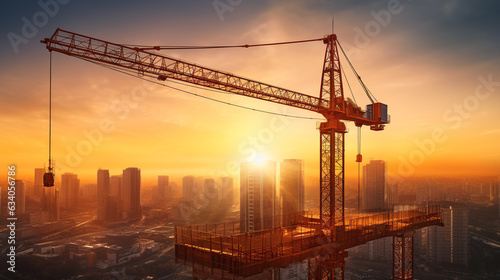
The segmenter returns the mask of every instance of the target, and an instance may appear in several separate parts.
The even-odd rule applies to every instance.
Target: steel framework
[[[323,276],[325,280],[343,277],[345,250],[376,239],[393,236],[404,236],[406,232],[411,232],[423,227],[441,224],[441,211],[438,205],[397,212],[389,212],[367,215],[349,215],[345,221],[345,229],[343,238],[334,243],[328,243],[328,237],[322,229],[322,222],[319,218],[319,213],[304,212],[289,217],[291,225],[287,227],[282,227],[259,231],[241,233],[241,229],[245,223],[240,221],[210,225],[175,227],[176,261],[193,267],[194,276],[200,278],[231,279],[240,279],[257,274],[264,271],[309,259],[309,279],[316,279]],[[402,255],[406,256],[406,263],[399,266],[409,271],[408,263],[411,258],[411,252],[408,248],[411,235],[406,234],[406,244]],[[325,270],[330,274],[326,274],[321,270]],[[411,279],[409,278],[393,278],[397,279]],[[333,256],[338,259],[330,260]]]
[[[245,96],[312,111],[323,115],[327,121],[320,124],[320,214],[314,225],[315,235],[322,245],[321,253],[312,256],[309,274],[312,279],[344,279],[344,266],[346,230],[344,207],[344,135],[347,131],[344,121],[353,121],[357,127],[365,125],[374,130],[382,130],[388,122],[387,106],[381,103],[371,103],[365,112],[355,104],[344,99],[337,36],[332,34],[322,38],[326,46],[320,94],[320,98],[249,79],[211,68],[201,66],[171,57],[158,54],[139,48],[118,44],[63,30],[57,29],[52,36],[41,41],[48,50],[118,68],[124,68],[163,81],[173,79]]]
[[[410,231],[403,234],[394,236],[393,239],[393,280],[414,280],[413,273],[413,239],[414,233]]]

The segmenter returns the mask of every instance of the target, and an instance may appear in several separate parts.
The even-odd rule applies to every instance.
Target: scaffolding
[[[245,233],[241,232],[242,225],[240,221],[210,225],[184,226],[175,228],[175,250],[176,262],[192,266],[194,277],[199,278],[232,279],[241,279],[268,270],[281,267],[308,259],[319,259],[377,239],[391,236],[400,238],[420,228],[435,225],[442,225],[440,205],[430,206],[419,207],[410,210],[372,214],[353,214],[346,213],[345,227],[334,227],[336,239],[329,242],[330,230],[322,228],[318,215],[312,212],[303,212],[290,216],[290,226]],[[394,252],[398,248],[404,263],[404,257],[410,249],[400,250],[409,246],[395,246]],[[408,265],[397,263],[403,269],[407,269]],[[399,279],[410,279],[404,276]]]

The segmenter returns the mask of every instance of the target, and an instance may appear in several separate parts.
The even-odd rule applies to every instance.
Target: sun
[[[263,164],[265,160],[265,157],[263,156],[264,155],[258,154],[250,161],[252,162],[259,165]]]

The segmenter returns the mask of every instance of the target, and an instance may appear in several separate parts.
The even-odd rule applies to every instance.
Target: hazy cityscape
[[[254,231],[287,225],[286,215],[312,208],[319,203],[316,193],[304,191],[309,189],[305,181],[303,161],[298,159],[286,159],[280,162],[272,161],[241,163],[239,178],[226,177],[216,178],[189,175],[174,178],[160,174],[156,185],[141,185],[141,169],[134,167],[125,168],[121,174],[110,174],[109,170],[101,169],[96,171],[95,183],[81,185],[77,174],[66,173],[60,175],[60,187],[46,189],[42,184],[43,167],[34,169],[34,180],[16,180],[16,207],[18,222],[16,226],[18,279],[71,279],[83,275],[84,279],[128,279],[138,279],[191,279],[190,268],[174,263],[174,227],[240,221],[245,224],[245,231]],[[361,206],[364,211],[383,211],[387,209],[403,209],[431,203],[441,205],[444,227],[432,226],[416,231],[414,239],[415,274],[418,279],[444,279],[449,276],[458,279],[493,279],[500,276],[499,266],[500,242],[497,233],[500,227],[499,178],[478,177],[474,178],[409,178],[394,183],[388,178],[384,161],[372,160],[363,167],[363,178],[361,184]],[[350,249],[346,267],[346,279],[389,279],[391,274],[392,238],[384,238]],[[307,262],[280,268],[281,279],[307,279]],[[352,178],[346,182],[346,211],[357,211],[357,180]],[[7,188],[2,186],[1,214],[4,219],[8,212]],[[8,228],[1,231],[3,249],[8,235]],[[271,279],[272,273],[259,279]],[[6,261],[5,248],[1,257]]]
[[[1,162],[5,169],[0,174],[0,280],[170,280],[177,279],[210,280],[453,280],[500,279],[500,94],[500,35],[500,2],[444,0],[300,1],[279,0],[105,1],[36,0],[2,2],[0,89]]]

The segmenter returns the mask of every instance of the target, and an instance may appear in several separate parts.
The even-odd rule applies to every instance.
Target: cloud
[[[484,136],[491,135],[500,134],[500,129],[494,129],[492,130],[488,130],[483,132],[478,135],[480,136]]]

